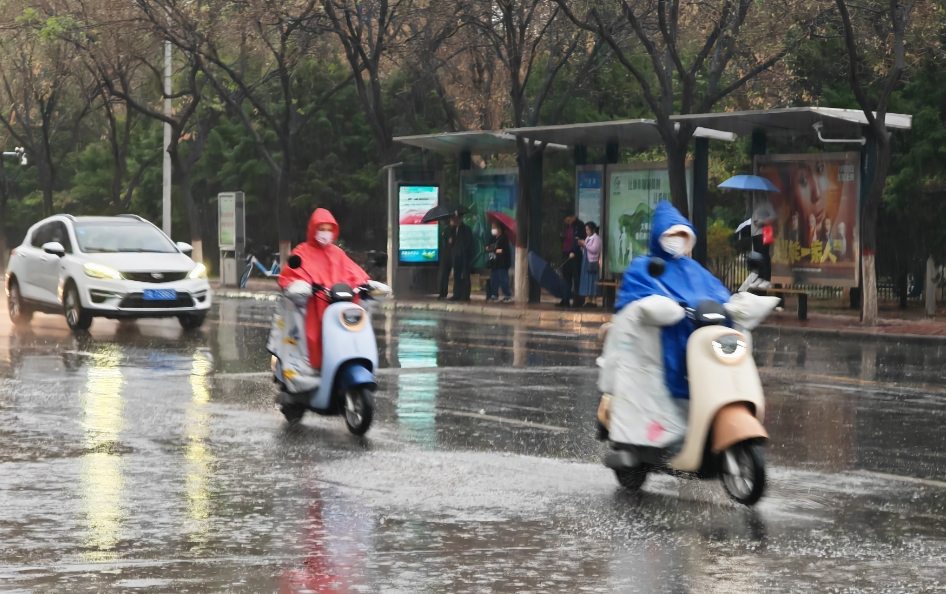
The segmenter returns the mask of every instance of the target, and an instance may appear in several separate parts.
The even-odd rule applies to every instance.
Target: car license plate
[[[143,296],[144,300],[149,301],[173,301],[177,299],[177,294],[176,290],[162,289],[144,289]]]

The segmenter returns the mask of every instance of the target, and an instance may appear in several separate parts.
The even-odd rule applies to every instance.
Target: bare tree
[[[575,1],[555,0],[568,17],[581,28],[598,33],[607,42],[617,59],[639,84],[644,99],[654,116],[666,151],[672,202],[683,214],[689,215],[685,171],[689,143],[695,128],[691,125],[670,120],[674,114],[707,113],[722,100],[771,68],[808,35],[811,28],[821,17],[804,2],[758,2],[754,0],[590,0],[576,7]]]
[[[849,84],[858,104],[863,111],[868,124],[874,169],[861,218],[862,322],[867,325],[876,325],[878,318],[878,301],[875,259],[877,240],[877,220],[891,163],[891,133],[886,124],[886,117],[892,95],[903,83],[907,67],[907,39],[911,16],[917,1],[868,1],[854,5],[844,0],[836,0],[841,32],[847,53]],[[873,60],[866,59],[872,53]]]
[[[478,31],[505,74],[511,111],[511,124],[515,127],[536,126],[544,115],[548,124],[557,123],[568,99],[593,72],[601,53],[601,46],[596,34],[589,35],[562,18],[560,6],[548,0],[472,0],[463,9],[462,20]],[[535,145],[519,137],[517,151],[520,167],[520,190],[517,211],[517,236],[515,294],[517,304],[525,304],[529,299],[528,252],[530,248],[529,239],[533,208],[542,199],[540,194],[544,144]],[[573,65],[571,82],[555,98],[553,88],[559,76],[572,59],[583,63]],[[550,99],[558,100],[549,111],[546,107]]]

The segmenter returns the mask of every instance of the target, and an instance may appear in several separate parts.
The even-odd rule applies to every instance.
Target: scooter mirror
[[[302,263],[301,257],[297,255],[292,255],[288,258],[287,265],[292,269],[297,269],[301,267]]]
[[[747,259],[747,267],[750,272],[754,272],[758,273],[761,269],[764,262],[764,256],[757,252],[753,251],[748,254]]]
[[[648,273],[651,277],[656,278],[661,276],[664,272],[666,268],[665,262],[660,258],[656,257],[652,257],[648,264]]]

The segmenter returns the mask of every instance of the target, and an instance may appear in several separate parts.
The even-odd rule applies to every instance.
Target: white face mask
[[[494,228],[494,229],[491,230],[492,235],[495,236],[499,236],[499,230]]]
[[[682,256],[687,243],[686,238],[675,236],[662,236],[659,241],[661,247],[673,257],[678,258]]]
[[[334,234],[332,231],[328,231],[318,230],[315,234],[315,238],[318,243],[324,246],[328,245],[332,243],[334,238]]]

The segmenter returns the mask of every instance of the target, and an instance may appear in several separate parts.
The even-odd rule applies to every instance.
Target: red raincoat
[[[299,245],[291,253],[300,256],[303,264],[297,269],[283,267],[278,280],[280,287],[285,289],[293,282],[299,280],[315,283],[329,288],[338,283],[345,283],[354,288],[365,284],[369,279],[368,274],[347,256],[343,250],[334,244],[323,246],[316,241],[316,232],[321,224],[331,224],[334,229],[333,241],[337,239],[339,232],[338,225],[332,214],[327,209],[319,208],[313,212],[308,225],[307,242]],[[310,364],[314,369],[320,369],[322,360],[322,316],[328,304],[324,298],[313,296],[308,303],[306,319],[306,331]]]

